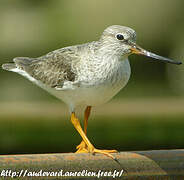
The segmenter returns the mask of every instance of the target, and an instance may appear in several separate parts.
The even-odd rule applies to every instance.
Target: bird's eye
[[[123,40],[124,38],[125,37],[121,34],[117,34],[116,37],[118,40]]]

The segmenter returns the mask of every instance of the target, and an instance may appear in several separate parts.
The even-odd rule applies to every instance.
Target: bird
[[[142,48],[136,44],[136,32],[131,28],[119,25],[112,25],[105,29],[98,40],[87,43],[60,48],[38,58],[20,57],[14,58],[12,63],[3,64],[2,67],[5,70],[12,71],[18,73],[64,102],[68,106],[70,114],[70,119],[73,125],[80,135],[82,139],[81,143],[75,148],[77,149],[76,153],[88,153],[97,154],[95,153],[103,154],[113,159],[116,159],[112,153],[116,153],[116,150],[109,150],[97,149],[90,141],[87,136],[87,131],[88,121],[92,107],[102,105],[111,99],[123,88],[124,88],[130,78],[131,70],[128,58],[131,54],[143,55],[153,59],[177,65],[182,64],[182,62],[163,57],[150,52]],[[84,123],[82,128],[81,123],[76,114],[76,109],[81,106],[84,110]]]

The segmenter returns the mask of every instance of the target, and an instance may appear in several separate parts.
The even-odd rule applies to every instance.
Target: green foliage
[[[139,116],[135,118],[131,117],[126,117],[122,118],[116,117],[113,121],[112,117],[101,116],[103,117],[97,117],[89,120],[88,136],[94,145],[99,148],[110,149],[116,149],[119,151],[142,150],[161,149],[169,149],[182,148],[184,145],[183,137],[184,117],[180,116],[176,117],[172,116],[168,117],[160,116],[149,116],[143,117]],[[75,148],[80,142],[82,140],[68,119],[31,119],[26,117],[21,119],[7,119],[1,120],[0,133],[0,154],[36,153],[57,152],[75,152]]]

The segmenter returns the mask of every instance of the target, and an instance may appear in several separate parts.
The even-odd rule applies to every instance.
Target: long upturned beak
[[[131,51],[134,55],[135,54],[146,56],[150,58],[154,58],[152,59],[162,61],[168,63],[175,64],[179,65],[183,63],[179,61],[175,61],[171,59],[160,56],[145,50],[137,45],[136,44],[132,44]]]

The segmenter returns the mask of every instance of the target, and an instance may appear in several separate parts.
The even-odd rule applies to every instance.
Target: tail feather
[[[12,60],[16,63],[15,64],[22,67],[27,66],[31,64],[34,59],[35,61],[35,59],[27,57],[17,57]]]
[[[16,68],[16,65],[13,63],[7,63],[9,64],[4,64],[2,65],[2,69],[6,70],[11,71],[11,70]]]
[[[10,70],[17,68],[22,70],[26,70],[33,61],[37,59],[26,57],[17,57],[13,59],[13,62],[15,63],[11,63],[3,64],[2,67],[4,70],[12,71]]]

